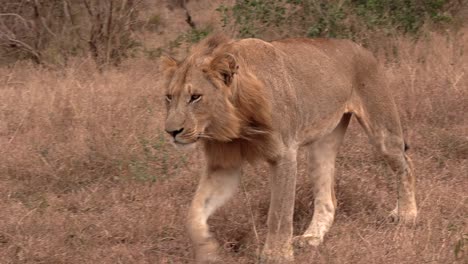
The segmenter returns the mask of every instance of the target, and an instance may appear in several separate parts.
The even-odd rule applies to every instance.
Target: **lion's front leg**
[[[277,161],[271,162],[272,175],[271,176],[271,198],[268,219],[268,233],[264,249],[261,258],[264,263],[288,263],[294,260],[292,244],[293,224],[293,219],[295,192],[297,165],[297,150],[292,148],[285,151],[281,157]]]
[[[201,179],[189,211],[187,225],[188,231],[193,244],[197,263],[208,263],[216,261],[218,258],[217,253],[218,245],[215,239],[211,236],[207,222],[208,218],[213,212],[227,201],[234,193],[238,185],[241,172],[240,168],[235,168],[223,169],[219,168],[215,169],[208,169],[206,174]]]

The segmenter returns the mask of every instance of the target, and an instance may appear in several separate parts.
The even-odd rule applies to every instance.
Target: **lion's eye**
[[[166,96],[165,98],[167,102],[171,102],[172,98],[172,95],[168,95],[170,94],[166,95]]]
[[[194,95],[191,95],[190,102],[192,102],[190,103],[195,102],[201,99],[201,95],[197,94],[192,94]]]

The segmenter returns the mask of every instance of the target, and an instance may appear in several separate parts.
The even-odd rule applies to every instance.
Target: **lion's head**
[[[171,135],[175,144],[181,146],[193,143],[200,139],[211,140],[221,142],[229,142],[235,139],[253,137],[251,135],[268,132],[271,121],[269,103],[262,94],[262,85],[260,81],[242,68],[242,58],[237,55],[231,47],[233,42],[219,34],[209,38],[196,47],[183,61],[179,62],[169,57],[162,57],[162,69],[165,80],[165,97],[167,109],[167,116],[165,126],[166,131]]]

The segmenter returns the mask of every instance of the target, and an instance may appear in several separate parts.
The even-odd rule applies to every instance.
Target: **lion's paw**
[[[196,263],[201,264],[215,263],[219,263],[221,259],[218,253],[219,249],[219,245],[214,239],[210,239],[200,244],[199,243],[195,250],[196,251],[195,255]]]
[[[398,210],[398,208],[396,208],[390,213],[389,217],[392,222],[397,222],[408,225],[413,225],[416,223],[417,215],[417,211],[416,209],[410,210]]]
[[[315,247],[319,245],[323,242],[323,238],[318,236],[310,235],[303,235],[301,236],[297,236],[293,238],[293,244],[295,248],[299,249],[304,248],[308,246],[312,246]]]

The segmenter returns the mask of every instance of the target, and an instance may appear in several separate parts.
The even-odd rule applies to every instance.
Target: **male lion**
[[[188,231],[194,246],[196,261],[202,263],[218,260],[217,244],[210,234],[207,221],[210,215],[233,195],[239,182],[242,162],[262,159],[267,161],[271,168],[271,198],[268,216],[268,233],[261,258],[268,263],[283,263],[293,261],[293,243],[299,246],[320,244],[333,221],[336,205],[334,189],[334,166],[337,153],[352,115],[356,116],[372,142],[398,175],[398,200],[393,215],[404,221],[413,221],[417,214],[414,190],[415,178],[411,172],[396,106],[385,81],[384,73],[371,53],[349,40],[304,39],[300,38],[267,42],[257,39],[232,40],[220,34],[210,37],[194,48],[189,56],[180,62],[168,57],[163,58],[162,68],[165,78],[167,113],[165,128],[177,146],[190,145],[198,141],[203,145],[207,160],[206,173],[202,176],[188,215]],[[315,197],[313,220],[304,234],[293,239],[292,227],[297,165],[297,154],[299,147],[306,147]]]

